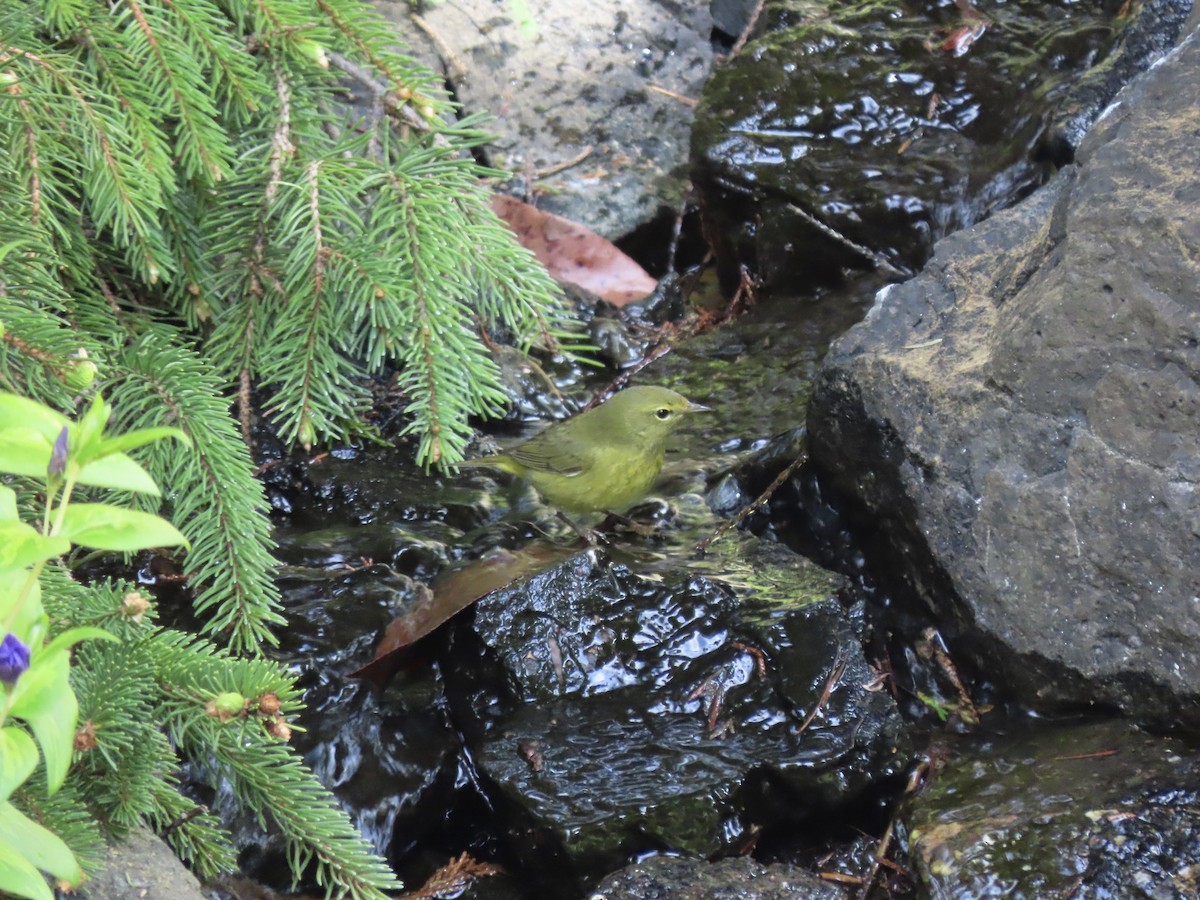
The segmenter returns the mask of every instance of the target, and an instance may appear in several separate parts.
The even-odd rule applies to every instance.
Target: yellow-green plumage
[[[686,413],[706,410],[670,389],[652,386],[630,387],[601,405],[565,421],[553,424],[532,438],[503,454],[465,461],[462,466],[490,466],[522,478],[531,483],[550,504],[567,511],[580,513],[600,511],[623,512],[647,494],[662,469],[666,438],[679,425]]]

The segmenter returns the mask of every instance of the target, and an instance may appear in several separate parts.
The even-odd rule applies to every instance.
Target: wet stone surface
[[[425,605],[459,573],[501,549],[519,555],[537,541],[569,547],[578,537],[520,483],[483,471],[436,479],[411,470],[400,451],[346,448],[307,463],[278,464],[269,475],[276,500],[282,590],[290,620],[277,654],[298,672],[309,706],[293,743],[411,886],[462,850],[506,866],[518,883],[564,897],[582,896],[589,884],[642,851],[674,851],[699,856],[731,852],[802,826],[820,831],[831,817],[885,807],[911,754],[895,706],[862,655],[862,609],[841,596],[844,581],[778,544],[735,530],[698,555],[694,548],[729,515],[801,451],[803,404],[822,347],[866,301],[869,290],[824,317],[791,304],[765,305],[733,325],[685,343],[638,375],[637,381],[677,387],[716,410],[674,437],[659,492],[636,513],[658,529],[647,535],[624,532],[484,598],[421,641],[383,692],[349,676],[371,657],[389,621]],[[246,830],[244,864],[261,872],[279,862],[275,847],[256,843]],[[518,417],[501,425],[502,443],[529,433]],[[538,378],[517,372],[519,394],[534,397]],[[575,409],[587,392],[574,387],[561,405]],[[550,369],[569,388],[579,375]]]
[[[801,869],[782,865],[764,866],[748,859],[728,859],[710,863],[678,858],[658,857],[632,865],[607,877],[590,895],[590,900],[645,900],[649,898],[670,898],[674,900],[805,900],[837,900],[846,896],[842,890]]]
[[[444,72],[456,98],[468,113],[486,113],[496,139],[483,150],[490,163],[518,175],[512,187],[536,195],[542,208],[581,223],[610,239],[625,235],[654,218],[663,206],[674,209],[686,181],[687,140],[692,111],[688,99],[698,95],[712,62],[710,36],[713,26],[708,3],[664,3],[657,0],[592,0],[586,4],[564,0],[524,0],[520,5],[483,0],[415,4],[393,0],[375,0],[376,7],[396,28],[412,51],[434,70]]]
[[[1067,724],[986,737],[946,741],[938,769],[925,790],[905,803],[902,816],[907,831],[909,850],[927,892],[938,897],[1047,896],[1184,898],[1196,896],[1200,866],[1200,827],[1195,812],[1200,793],[1200,759],[1185,742],[1143,733],[1119,721],[1085,724]]]
[[[1042,144],[1050,122],[1073,80],[1106,55],[1126,21],[1112,19],[1113,5],[1099,0],[1036,0],[968,5],[935,1],[882,4],[851,2],[773,2],[762,17],[767,29],[736,58],[716,70],[706,85],[692,134],[693,179],[704,200],[705,230],[732,285],[738,263],[746,263],[771,285],[835,276],[845,267],[871,269],[868,259],[821,233],[793,207],[905,269],[914,270],[928,258],[934,241],[1014,202],[1044,180],[1054,150]],[[1058,134],[1080,133],[1078,122]],[[1087,108],[1097,115],[1095,95]]]
[[[576,885],[565,896],[641,851],[669,849],[701,856],[730,851],[765,830],[786,829],[889,790],[910,756],[896,708],[861,655],[861,610],[846,611],[835,596],[841,581],[783,547],[734,531],[699,558],[691,547],[720,523],[698,493],[674,497],[664,531],[651,537],[617,536],[607,548],[582,550],[553,568],[486,597],[423,642],[411,665],[381,695],[347,674],[367,660],[387,621],[422,601],[422,569],[470,566],[476,548],[508,541],[520,530],[502,517],[447,544],[425,541],[421,561],[402,572],[379,560],[413,561],[408,528],[381,524],[281,530],[282,583],[291,623],[277,652],[299,670],[309,707],[294,743],[380,851],[409,872],[424,873],[424,862],[464,847],[526,873]],[[264,845],[246,852],[244,864],[270,866],[276,850]],[[364,549],[378,555],[371,566],[356,559]],[[361,507],[345,515],[371,518]],[[557,540],[574,540],[560,525]]]
[[[1200,450],[1200,296],[1196,292],[1200,238],[1195,211],[1200,195],[1192,143],[1200,124],[1195,88],[1200,79],[1200,33],[1194,30],[1166,60],[1131,85],[1084,142],[1077,162],[1024,202],[940,243],[935,258],[920,276],[882,291],[867,318],[831,345],[809,409],[812,460],[842,497],[851,498],[894,578],[907,580],[916,603],[937,617],[961,665],[968,658],[1020,701],[1047,712],[1104,706],[1139,721],[1195,729],[1200,722],[1197,683],[1200,673]]]
[[[702,856],[729,850],[760,827],[795,825],[818,812],[852,803],[902,769],[908,759],[894,705],[862,658],[857,628],[831,593],[835,583],[777,544],[751,549],[754,538],[734,538],[741,564],[707,561],[697,574],[684,560],[661,559],[648,565],[611,565],[595,551],[587,551],[546,573],[477,603],[475,629],[497,652],[515,703],[478,711],[485,735],[476,758],[481,772],[553,837],[556,853],[569,855],[583,870],[602,871],[632,852],[667,847]]]

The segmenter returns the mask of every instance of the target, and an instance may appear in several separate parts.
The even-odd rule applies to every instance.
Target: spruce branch
[[[252,467],[248,452],[228,415],[228,403],[216,378],[194,351],[183,346],[179,336],[161,324],[150,329],[119,351],[114,361],[123,371],[110,385],[111,398],[125,428],[171,425],[182,429],[193,441],[194,453],[181,452],[170,444],[151,444],[140,457],[159,483],[173,486],[171,516],[192,544],[187,563],[189,576],[197,591],[195,609],[206,619],[205,632],[222,635],[236,652],[257,653],[261,644],[275,644],[270,628],[282,624],[277,589],[271,578],[275,568],[262,486],[250,475]]]
[[[180,859],[190,864],[201,879],[209,880],[237,870],[237,857],[228,834],[221,825],[219,818],[207,809],[180,793],[173,777],[154,781],[156,811],[148,819]]]
[[[368,851],[334,798],[302,764],[298,756],[266,728],[261,697],[273,696],[269,717],[291,715],[298,707],[299,691],[277,664],[264,660],[236,659],[208,643],[182,634],[163,631],[157,635],[153,647],[163,686],[163,703],[159,714],[174,744],[200,765],[211,769],[214,779],[227,779],[238,802],[255,815],[261,827],[275,826],[285,838],[290,866],[297,879],[313,865],[312,877],[331,895],[335,892],[349,897],[383,899],[382,891],[400,886],[381,859]]]
[[[206,0],[173,0],[171,7],[182,37],[193,54],[212,75],[212,82],[217,92],[221,114],[233,124],[246,125],[260,110],[262,97],[269,90],[267,80],[255,64],[245,45],[230,28],[230,20],[217,5]]]
[[[188,177],[199,177],[208,184],[214,184],[227,176],[231,152],[226,133],[216,120],[216,110],[209,93],[201,88],[204,76],[196,65],[189,48],[178,44],[179,24],[170,20],[170,5],[143,4],[136,0],[125,0],[132,22],[128,43],[139,63],[142,76],[156,88],[163,89],[179,122],[177,137],[184,174]]]
[[[163,204],[161,182],[141,176],[135,142],[125,127],[125,112],[106,93],[95,89],[91,78],[72,58],[51,52],[39,54],[16,46],[0,46],[0,67],[9,65],[30,75],[35,85],[45,81],[45,90],[25,92],[40,131],[59,127],[63,119],[84,125],[80,152],[71,162],[83,175],[83,186],[97,228],[109,230],[118,244],[131,253],[131,261],[151,283],[171,268],[167,252],[148,214]]]

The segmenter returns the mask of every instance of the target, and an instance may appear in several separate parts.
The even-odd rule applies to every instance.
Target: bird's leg
[[[607,543],[607,541],[597,530],[582,528],[559,510],[555,510],[556,516],[567,525],[591,547],[596,547],[601,543]]]

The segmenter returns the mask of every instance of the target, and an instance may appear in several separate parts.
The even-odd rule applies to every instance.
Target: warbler
[[[461,462],[464,467],[489,466],[527,480],[548,502],[561,510],[578,513],[603,512],[622,513],[645,496],[653,485],[663,466],[666,438],[682,422],[686,414],[709,410],[669,389],[650,385],[625,389],[601,405],[569,419],[556,423],[505,453]]]

